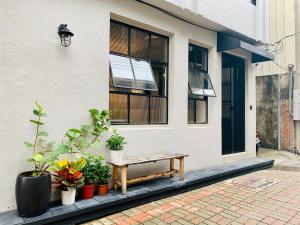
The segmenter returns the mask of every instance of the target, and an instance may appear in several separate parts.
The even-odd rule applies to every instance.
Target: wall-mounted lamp
[[[65,47],[68,47],[71,43],[71,37],[75,35],[67,28],[67,24],[61,24],[58,28],[58,34],[60,37],[61,41],[61,45]]]

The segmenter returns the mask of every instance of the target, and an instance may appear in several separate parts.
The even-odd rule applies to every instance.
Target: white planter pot
[[[67,190],[69,191],[61,191],[62,205],[70,205],[75,203],[76,189],[72,188],[71,188],[69,189]]]
[[[123,150],[110,150],[110,161],[113,163],[117,163],[122,162],[123,154]]]

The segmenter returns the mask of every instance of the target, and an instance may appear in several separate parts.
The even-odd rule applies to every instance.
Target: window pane
[[[196,70],[190,69],[189,72],[189,86],[193,95],[208,96],[216,96],[215,93],[214,89],[210,80],[208,73],[202,72]]]
[[[205,96],[216,96],[215,93],[214,89],[210,80],[208,73],[200,72],[198,72],[200,80],[200,82],[202,85],[202,86],[204,93]]]
[[[201,83],[200,84],[200,80],[196,70],[189,70],[189,75],[188,80],[190,89],[191,89],[192,94],[197,95],[204,95],[204,94]]]
[[[113,83],[114,87],[133,88],[135,87],[134,77],[131,65],[130,59],[127,57],[110,54],[109,58],[110,60],[110,66]]]
[[[207,49],[194,45],[190,44],[189,47],[189,68],[194,69],[205,71],[207,71],[208,52]]]
[[[124,26],[111,22],[110,25],[110,51],[128,55],[128,28]]]
[[[131,95],[130,98],[130,123],[133,124],[148,124],[149,114],[149,109],[148,111],[149,105],[149,97],[145,96]]]
[[[153,73],[150,65],[148,61],[134,59],[132,58],[131,60],[133,69],[134,71],[135,80],[136,84],[136,88],[146,90],[150,90],[157,91],[157,86],[153,76]]]
[[[188,100],[188,123],[195,123],[195,113],[194,100]]]
[[[195,46],[190,44],[189,47],[189,57],[188,55],[189,59],[188,57],[189,63],[189,68],[194,68],[195,54]]]
[[[112,122],[112,123],[117,124],[121,124],[128,123],[128,95],[110,93],[109,100],[109,109],[111,114],[110,114]]]
[[[150,119],[151,123],[167,123],[167,99],[165,98],[155,97],[151,97],[150,100]]]
[[[154,76],[158,90],[159,91],[152,92],[152,95],[167,96],[167,67],[165,66],[160,65],[156,65],[152,64],[152,70],[154,74]]]
[[[194,66],[195,69],[207,71],[207,50],[203,48],[199,47],[196,47],[196,53],[195,57]]]
[[[149,57],[149,34],[145,32],[136,30],[135,29],[131,29],[130,34],[131,32],[130,47],[130,55],[134,57],[146,59],[150,58]]]
[[[167,39],[165,38],[160,37],[155,35],[151,35],[151,60],[156,61],[163,62],[167,62]]]
[[[207,101],[196,101],[196,123],[207,123]]]

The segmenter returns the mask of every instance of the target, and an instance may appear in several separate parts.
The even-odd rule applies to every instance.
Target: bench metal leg
[[[127,167],[125,166],[124,165],[121,169],[121,182],[122,190],[122,194],[126,194],[127,192],[127,173],[126,171]]]
[[[180,180],[183,181],[184,179],[184,158],[181,158],[179,159],[180,163],[180,172],[179,170],[180,176]]]
[[[174,159],[170,159],[170,171],[172,171],[173,173],[174,169]],[[171,174],[170,176],[171,178],[174,177],[174,174]]]
[[[116,191],[118,187],[117,183],[118,179],[118,167],[114,165],[113,168],[113,186],[115,191]]]

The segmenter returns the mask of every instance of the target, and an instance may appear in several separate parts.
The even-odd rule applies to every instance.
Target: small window
[[[204,124],[208,122],[208,97],[215,97],[216,95],[208,73],[208,50],[204,48],[191,44],[189,44],[189,56],[188,63],[189,61],[188,82],[188,124]]]
[[[256,6],[256,0],[251,0],[251,3]]]

